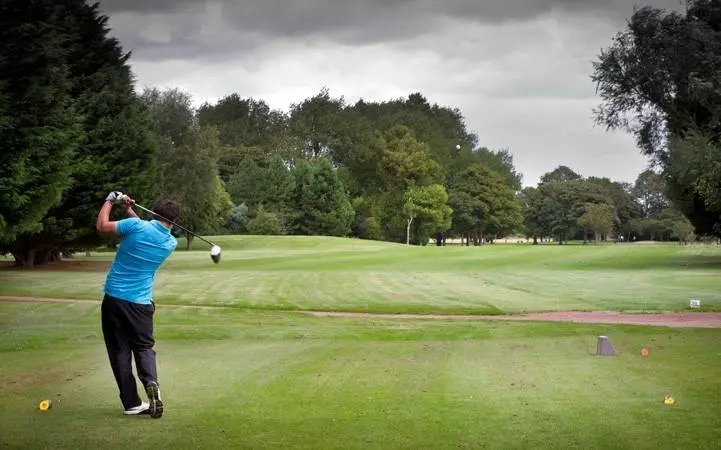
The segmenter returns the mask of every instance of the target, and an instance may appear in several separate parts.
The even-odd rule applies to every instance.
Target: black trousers
[[[155,343],[153,336],[153,318],[155,310],[154,304],[146,305],[133,303],[115,298],[106,294],[103,299],[101,310],[101,318],[103,335],[111,367],[120,392],[120,399],[124,408],[128,409],[140,405],[142,401],[138,394],[136,380],[132,371],[132,357],[134,357],[138,376],[143,386],[147,386],[151,382],[157,382],[156,354],[153,348]]]

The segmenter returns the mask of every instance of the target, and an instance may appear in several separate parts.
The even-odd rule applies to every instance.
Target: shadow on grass
[[[551,262],[541,264],[557,269],[580,270],[593,270],[597,269],[606,270],[682,270],[686,269],[693,270],[710,270],[721,269],[721,254],[716,255],[680,255],[669,257],[664,257],[652,258],[648,257],[640,258],[628,258],[620,260],[618,255],[602,259],[594,259],[587,261],[563,262],[556,265]]]
[[[32,272],[34,271],[57,272],[106,272],[111,264],[110,260],[74,259],[64,259],[64,260],[49,262],[29,268],[17,267],[13,261],[0,261],[0,270]]]
[[[644,268],[653,269],[721,269],[721,255],[695,255],[691,256],[687,256],[665,259],[660,258],[647,260],[643,266]]]

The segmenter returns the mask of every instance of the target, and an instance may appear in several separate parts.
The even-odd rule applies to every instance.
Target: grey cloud
[[[194,4],[203,3],[215,0],[98,0],[100,10],[108,14],[127,12],[134,13],[171,13],[182,10],[186,6]]]
[[[435,32],[439,27],[448,26],[445,20],[494,25],[510,22],[523,22],[553,11],[577,15],[573,20],[584,21],[612,20],[621,26],[623,18],[632,13],[633,7],[629,0],[504,0],[490,1],[468,0],[301,0],[290,2],[283,0],[100,0],[100,8],[110,15],[113,32],[137,58],[144,60],[179,58],[215,59],[225,54],[251,51],[269,40],[283,39],[328,40],[347,45],[370,44],[382,42],[396,42]],[[167,40],[160,42],[148,37],[158,26],[167,28]],[[678,7],[679,0],[651,0],[652,5],[667,8]],[[206,34],[199,32],[205,26]]]
[[[282,0],[99,0],[101,9],[109,13],[128,12],[149,13],[170,13],[179,11],[189,6],[200,6],[210,3],[222,3],[225,9],[236,18],[242,18],[245,25],[267,29],[281,29],[292,34],[300,30],[312,30],[325,25],[334,26],[338,23],[352,22],[360,25],[362,20],[375,17],[389,11],[403,11],[409,18],[421,14],[434,14],[477,19],[482,21],[525,20],[557,9],[575,12],[596,12],[615,17],[628,15],[632,11],[634,2],[627,0],[444,0],[365,0],[361,1],[345,0],[296,0],[291,2]],[[682,0],[652,0],[642,3],[665,8],[681,8]]]

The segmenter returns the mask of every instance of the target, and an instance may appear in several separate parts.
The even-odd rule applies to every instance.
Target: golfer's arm
[[[128,207],[126,210],[127,214],[132,218],[139,218],[139,217],[132,208],[133,207]]]
[[[116,226],[115,222],[111,222],[109,219],[110,212],[112,208],[112,204],[107,200],[103,205],[98,215],[96,226],[97,231],[102,234],[110,234],[116,232]]]

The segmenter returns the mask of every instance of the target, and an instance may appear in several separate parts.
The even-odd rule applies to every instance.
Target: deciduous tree
[[[225,188],[225,183],[219,178],[217,162],[220,148],[217,130],[213,128],[200,126],[195,118],[190,95],[175,88],[162,91],[155,90],[145,91],[143,98],[152,114],[156,127],[156,131],[162,142],[159,160],[161,170],[160,183],[160,192],[162,197],[178,201],[181,205],[181,223],[196,234],[218,229],[226,220],[232,211],[233,203]],[[192,247],[193,235],[187,234],[187,249]]]
[[[429,233],[441,232],[450,228],[451,224],[451,217],[452,209],[447,205],[448,199],[448,195],[443,186],[438,184],[418,187],[412,186],[405,192],[403,202],[403,211],[407,220],[406,233],[406,244],[410,245],[411,226],[415,223],[417,228],[425,231],[419,240],[420,243],[427,242],[427,237]]]
[[[487,238],[492,240],[520,229],[523,221],[521,201],[508,186],[504,177],[481,164],[475,164],[461,172],[458,176],[449,195],[449,203],[454,212],[453,217],[455,224],[453,230],[455,234],[466,235],[477,244],[481,243]]]
[[[596,244],[600,240],[602,236],[610,234],[613,230],[614,222],[613,218],[614,216],[613,206],[606,204],[598,204],[590,203],[585,205],[585,211],[578,221],[579,226],[585,229],[591,230],[594,234]]]
[[[602,103],[596,111],[596,121],[610,129],[624,129],[634,135],[641,150],[663,171],[669,197],[702,233],[721,235],[721,211],[717,202],[706,195],[696,180],[715,178],[716,166],[703,164],[700,152],[682,150],[691,147],[705,147],[704,143],[688,137],[689,133],[706,137],[705,141],[715,147],[721,140],[721,34],[721,2],[708,0],[689,0],[685,12],[669,11],[649,6],[638,9],[631,17],[626,28],[615,36],[611,45],[602,51],[594,65],[592,80],[597,84]],[[673,155],[668,142],[675,143],[678,152],[686,156]],[[695,177],[687,176],[691,167],[696,167],[699,171]],[[721,198],[717,188],[712,197]]]

